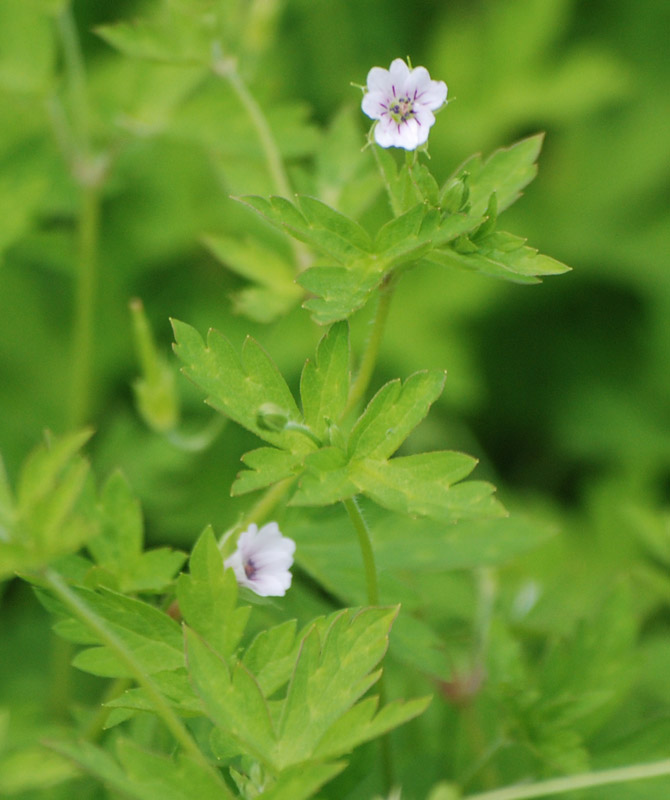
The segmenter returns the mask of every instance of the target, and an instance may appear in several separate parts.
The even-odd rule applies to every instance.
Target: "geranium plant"
[[[11,480],[0,470],[0,578],[18,576],[33,587],[76,669],[105,682],[97,696],[28,746],[10,744],[0,759],[0,767],[24,771],[4,788],[65,798],[81,785],[86,797],[266,799],[416,797],[425,789],[403,785],[403,726],[414,725],[433,702],[466,709],[490,677],[510,709],[507,736],[526,743],[519,720],[541,732],[527,734],[529,756],[508,770],[515,781],[539,780],[557,751],[574,774],[523,786],[498,786],[486,775],[471,798],[505,800],[670,773],[667,763],[590,774],[569,721],[589,714],[570,694],[519,688],[510,675],[524,663],[509,632],[494,623],[495,565],[538,544],[545,536],[542,526],[508,512],[476,458],[460,450],[444,435],[420,436],[444,390],[448,365],[426,367],[420,351],[410,371],[380,380],[380,354],[391,309],[423,270],[442,270],[529,285],[568,269],[500,226],[500,218],[535,177],[543,134],[445,168],[429,158],[429,139],[448,123],[446,83],[402,58],[369,69],[360,108],[373,122],[366,145],[363,117],[326,135],[343,140],[343,154],[321,139],[321,156],[300,145],[318,134],[289,106],[277,108],[250,76],[262,58],[262,3],[157,2],[147,18],[96,29],[144,91],[135,108],[115,108],[111,87],[89,84],[77,27],[68,2],[35,2],[43,33],[61,55],[43,70],[46,115],[79,208],[69,414],[62,434],[48,433]],[[221,156],[234,227],[200,231],[199,245],[236,275],[234,304],[256,336],[241,337],[240,323],[192,318],[173,310],[174,355],[160,351],[140,299],[129,300],[140,375],[134,384],[137,418],[146,423],[151,442],[176,460],[206,453],[194,480],[239,472],[225,487],[233,497],[225,530],[183,500],[201,524],[184,535],[189,550],[145,545],[144,515],[130,483],[119,470],[103,481],[81,453],[93,435],[93,387],[96,310],[102,308],[99,235],[107,200],[132,170],[123,164],[160,130],[174,147],[185,139]],[[468,597],[473,645],[466,658],[452,622],[431,608],[430,594],[443,591],[437,577],[455,564],[474,570],[471,594],[454,592],[442,608]],[[262,325],[298,319],[314,340],[280,369]],[[429,800],[459,798],[489,757],[485,752],[459,776],[432,759]],[[589,686],[581,701],[604,713],[605,702]],[[205,422],[195,409],[194,395],[214,409]],[[215,447],[222,440],[244,444],[223,454]],[[576,678],[558,657],[566,687]],[[517,603],[535,603],[532,585]],[[471,719],[475,739],[490,733]],[[357,187],[354,200],[342,201],[351,182]],[[48,772],[33,775],[43,758]]]

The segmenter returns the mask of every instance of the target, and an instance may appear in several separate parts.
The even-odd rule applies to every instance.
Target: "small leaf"
[[[287,411],[290,419],[300,422],[302,418],[287,384],[269,357],[256,341],[248,337],[243,346],[240,360],[229,341],[215,330],[209,331],[207,347],[197,332],[190,326],[175,320],[173,325],[177,342],[175,351],[185,365],[184,373],[207,393],[207,402],[256,435],[276,446],[295,452],[307,452],[314,449],[314,444],[305,436],[289,430],[273,431],[263,429],[258,423],[258,411],[264,404],[271,403]]]
[[[273,448],[264,447],[250,451],[242,456],[243,463],[251,469],[239,472],[231,488],[231,495],[236,496],[270,486],[284,479],[299,473],[304,458],[303,454],[297,454]]]
[[[385,224],[379,231],[375,240],[375,250],[379,253],[384,253],[398,247],[417,237],[422,222],[429,209],[425,203],[419,203],[408,211]]]
[[[410,168],[410,174],[413,181],[423,198],[431,206],[436,208],[439,204],[439,187],[435,179],[426,165],[418,162]]]
[[[233,654],[245,629],[249,614],[249,607],[236,608],[237,594],[237,582],[233,571],[224,567],[222,554],[216,542],[211,528],[207,528],[195,544],[189,562],[189,574],[181,574],[177,584],[177,597],[184,620],[222,657],[227,658]]]
[[[202,701],[205,712],[215,724],[239,743],[244,751],[254,756],[265,763],[269,762],[275,743],[275,735],[268,706],[255,679],[245,666],[238,663],[231,672],[227,664],[192,631],[186,626],[184,630],[189,675],[196,691]]]
[[[312,312],[312,318],[319,324],[326,324],[345,319],[365,304],[373,290],[383,281],[383,274],[380,270],[380,264],[371,264],[362,260],[350,268],[325,266],[315,266],[304,271],[299,278],[299,283],[308,291],[317,296],[306,301],[302,306]]]
[[[372,248],[372,243],[368,234],[358,223],[324,203],[314,198],[305,195],[297,197],[302,212],[312,225],[329,231],[352,245],[357,249],[369,252]]]
[[[372,718],[377,705],[377,697],[369,697],[356,705],[333,725],[321,740],[315,752],[315,757],[326,758],[336,757],[350,752],[356,747],[365,742],[381,736],[424,712],[432,700],[430,696],[406,702],[396,701],[387,705]]]
[[[260,632],[254,639],[244,655],[244,663],[255,676],[265,697],[269,697],[289,680],[296,660],[299,643],[296,639],[296,620],[289,621]]]
[[[261,794],[261,800],[306,800],[313,797],[318,790],[322,786],[344,770],[346,766],[346,762],[336,762],[332,763],[312,763],[302,764],[282,770],[275,785]]]
[[[350,370],[349,330],[346,322],[340,322],[333,325],[321,340],[318,346],[315,363],[309,360],[305,363],[301,378],[300,391],[305,421],[318,438],[324,440],[330,421],[335,422],[339,420],[346,406],[349,392]]]
[[[451,522],[465,518],[499,516],[505,513],[501,505],[490,497],[496,488],[486,482],[474,481],[466,482],[452,487],[451,483],[468,474],[474,466],[475,460],[458,453],[428,453],[385,461],[366,459],[352,463],[350,474],[359,489],[385,508],[405,514],[426,516],[446,522]]]
[[[90,438],[92,434],[92,430],[83,430],[56,439],[49,437],[45,446],[38,447],[30,454],[22,468],[17,489],[17,498],[18,506],[24,509],[35,504],[53,490],[55,484],[66,465]]]
[[[371,671],[383,657],[388,644],[388,632],[398,609],[380,608],[368,608],[358,612],[346,610],[331,617],[329,626],[323,635],[315,626],[306,636],[289,686],[279,725],[279,739],[275,751],[274,764],[281,769],[311,758],[320,740],[327,731],[378,678],[380,673]]]
[[[317,506],[328,505],[353,496],[357,491],[357,486],[350,480],[348,463],[344,452],[336,447],[323,448],[315,453],[309,455],[305,460],[303,473],[301,477],[299,487],[291,499],[288,505],[305,506]]]
[[[238,199],[265,217],[276,226],[287,231],[296,238],[310,245],[326,256],[342,264],[349,264],[363,257],[371,248],[370,240],[366,232],[355,222],[317,200],[304,196],[297,197],[301,210],[288,200],[281,197],[271,197],[269,202],[261,197],[249,196]]]
[[[387,458],[393,454],[412,431],[426,415],[431,405],[441,394],[445,380],[445,372],[438,370],[418,372],[411,376],[402,384],[398,379],[390,382],[380,389],[372,399],[352,430],[349,441],[349,454],[351,459],[370,458]]]
[[[102,491],[100,512],[101,526],[100,532],[86,544],[98,566],[104,570],[105,574],[114,578],[113,587],[125,593],[148,591],[158,592],[165,589],[185,560],[185,554],[165,548],[143,552],[144,528],[140,506],[123,475],[117,471],[109,478]]]
[[[74,587],[70,589],[77,594],[81,602],[100,618],[119,641],[119,645],[125,647],[143,670],[150,675],[166,669],[176,669],[184,665],[180,626],[165,613],[148,604],[105,589],[94,592]],[[75,657],[73,664],[83,670],[107,677],[135,677],[115,650],[103,646],[82,651]]]
[[[133,495],[127,482],[120,471],[116,471],[108,480],[101,493],[101,512],[103,524],[100,534],[88,543],[88,548],[99,565],[114,572],[125,563],[134,561],[141,552],[144,538],[143,523],[139,502]]]
[[[480,156],[475,156],[468,161],[458,170],[459,174],[466,171],[470,174],[469,189],[470,215],[479,217],[485,213],[491,194],[496,193],[499,211],[503,211],[517,200],[521,194],[521,190],[533,180],[537,173],[536,162],[542,146],[544,134],[539,134],[523,140],[509,147],[496,150],[484,163]]]
[[[470,252],[458,252],[461,248],[454,247],[429,253],[425,259],[444,266],[457,266],[475,271],[515,283],[532,284],[540,282],[540,276],[561,274],[571,269],[553,258],[538,253],[535,249],[525,245],[525,240],[502,231],[495,231],[476,243],[468,241]]]

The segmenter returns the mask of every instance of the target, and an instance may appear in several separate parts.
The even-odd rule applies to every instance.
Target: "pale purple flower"
[[[256,524],[251,524],[239,537],[236,550],[224,562],[224,566],[234,570],[238,584],[250,589],[260,596],[283,596],[291,584],[292,577],[290,571],[296,546],[293,540],[282,535],[276,522],[269,522],[259,530]]]
[[[442,81],[433,81],[425,67],[410,68],[403,59],[395,59],[388,70],[374,66],[367,75],[367,90],[362,101],[362,109],[366,115],[377,121],[373,131],[375,140],[382,148],[399,147],[412,151],[427,141],[429,130],[435,121],[434,111],[443,106],[447,97],[447,85]]]

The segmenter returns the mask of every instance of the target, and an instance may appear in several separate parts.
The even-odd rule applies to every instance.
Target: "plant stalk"
[[[239,73],[233,59],[217,58],[214,64],[214,72],[225,79],[229,83],[247,114],[255,130],[264,155],[275,191],[279,195],[289,199],[292,195],[292,191],[280,151],[269,124],[259,104],[249,90]],[[291,238],[291,244],[298,271],[305,270],[311,261],[309,253],[303,244]]]
[[[379,596],[377,572],[369,529],[355,497],[342,501],[345,507],[357,534],[364,565],[368,603],[372,606],[379,605]],[[391,750],[390,735],[386,734],[380,738],[381,760],[386,792],[390,792],[395,782],[394,777],[393,760]],[[383,674],[377,684],[380,705],[384,707],[386,700],[386,692]]]
[[[48,586],[73,615],[88,627],[104,645],[110,648],[129,671],[133,678],[146,692],[152,703],[155,712],[162,720],[186,754],[210,774],[215,775],[221,786],[221,797],[234,799],[217,770],[212,767],[195,742],[186,728],[167,702],[151,678],[136,659],[134,655],[98,615],[77,596],[57,572],[47,568],[42,572]]]
[[[660,761],[586,773],[541,781],[533,784],[513,786],[477,794],[465,796],[464,800],[526,800],[583,789],[596,787],[652,778],[666,775],[670,775],[670,759]]]
[[[73,326],[71,394],[69,423],[71,430],[80,427],[87,422],[90,412],[93,360],[94,329],[97,280],[97,256],[99,233],[100,209],[100,189],[94,185],[82,186],[81,208],[79,222],[75,306]]]
[[[389,312],[396,281],[396,275],[388,275],[378,290],[378,304],[372,324],[372,329],[365,348],[356,377],[351,387],[346,407],[343,416],[345,416],[357,406],[364,396],[370,383],[378,357]]]
[[[379,605],[379,597],[377,573],[369,529],[355,497],[342,501],[356,531],[363,561],[368,603],[373,606]]]

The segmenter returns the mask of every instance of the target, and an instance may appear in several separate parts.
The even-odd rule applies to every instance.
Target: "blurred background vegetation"
[[[420,746],[427,767],[413,780],[416,799],[438,778],[468,778],[478,736],[499,750],[493,762],[498,778],[515,780],[529,761],[539,774],[665,757],[670,733],[669,632],[670,488],[670,114],[667,0],[456,0],[447,4],[433,0],[255,0],[256,22],[245,41],[228,43],[244,52],[240,70],[269,117],[295,189],[319,195],[374,226],[387,214],[368,152],[361,152],[368,123],[357,108],[367,70],[406,55],[448,83],[450,101],[430,135],[431,168],[443,179],[476,150],[486,153],[538,131],[547,132],[538,177],[507,215],[505,226],[574,270],[537,286],[518,286],[467,273],[422,266],[404,277],[395,296],[374,385],[428,366],[448,369],[447,389],[418,435],[417,447],[462,449],[482,459],[478,476],[492,479],[511,513],[527,513],[558,535],[505,565],[498,577],[500,617],[492,622],[488,687],[473,712],[453,671],[445,684],[427,676],[428,689],[443,688],[446,701],[430,711],[410,743],[397,733],[406,754],[399,771],[408,780]],[[86,66],[88,111],[64,92],[65,63],[56,18],[58,0],[2,0],[0,17],[0,449],[11,477],[45,430],[65,431],[77,416],[97,430],[89,453],[100,481],[120,465],[143,503],[150,541],[188,548],[207,522],[224,531],[251,502],[229,498],[229,488],[253,437],[229,424],[206,450],[189,451],[149,429],[136,411],[132,386],[140,371],[133,345],[129,300],[141,298],[161,349],[172,362],[169,316],[221,330],[238,345],[249,332],[267,348],[293,386],[320,333],[298,305],[275,319],[244,278],[207,246],[207,236],[253,235],[284,246],[229,195],[274,193],[259,147],[230,89],[187,59],[178,65],[128,58],[110,45],[106,26],[156,12],[157,2],[73,3]],[[79,414],[73,414],[72,326],[82,206],[87,197],[63,154],[55,95],[61,95],[92,168],[104,175],[96,191],[100,228],[91,391]],[[0,702],[13,708],[14,736],[27,739],[59,698],[42,681],[45,619],[25,590],[8,583],[0,616]],[[422,590],[435,601],[434,626],[464,651],[473,614],[471,576],[435,574]],[[198,392],[178,377],[184,428],[197,433],[212,421]],[[667,797],[668,783],[661,780],[607,792],[607,798]],[[322,147],[338,154],[348,193],[318,165]],[[325,602],[305,576],[293,606],[319,610]],[[360,777],[354,766],[338,790],[344,798]],[[353,324],[356,341],[365,338],[366,314]]]

